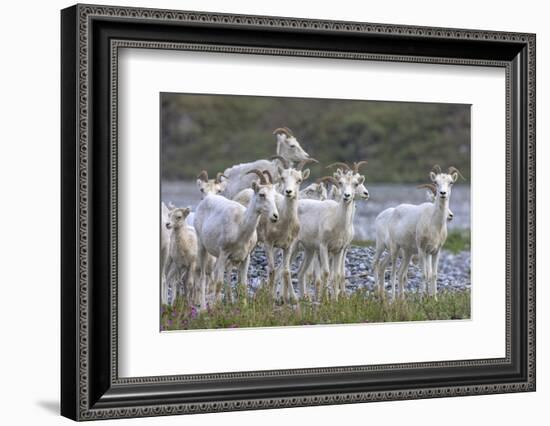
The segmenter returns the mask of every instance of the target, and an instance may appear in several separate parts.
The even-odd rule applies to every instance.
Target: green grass
[[[339,324],[410,321],[470,319],[470,290],[452,293],[444,291],[438,295],[438,301],[431,298],[422,299],[416,295],[407,295],[403,301],[399,299],[394,302],[368,294],[363,290],[359,290],[349,297],[341,298],[336,302],[325,298],[319,303],[301,301],[295,305],[275,303],[266,290],[260,288],[253,299],[246,300],[241,294],[233,304],[220,303],[203,312],[198,312],[196,308],[187,305],[182,299],[178,299],[173,307],[163,305],[161,316],[162,330],[203,329],[310,325],[319,324]]]
[[[470,250],[470,230],[455,230],[448,233],[447,239],[443,248],[455,254],[464,251]]]

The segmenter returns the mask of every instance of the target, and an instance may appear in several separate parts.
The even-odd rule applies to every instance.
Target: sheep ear
[[[257,193],[259,191],[259,187],[256,181],[253,181],[251,186],[253,190]]]
[[[190,208],[188,207],[184,208],[182,208],[182,213],[184,218],[188,216],[190,212]]]
[[[277,167],[279,175],[282,175],[283,171],[283,169],[279,166]]]
[[[436,179],[436,174],[432,171],[429,176],[430,176],[431,181],[435,181]]]
[[[202,181],[201,179],[197,179],[196,182],[196,183],[199,189],[200,188],[202,187]]]
[[[302,171],[302,179],[308,179],[308,178],[310,175],[310,169],[305,169],[307,170]]]
[[[458,173],[457,172],[453,172],[451,175],[451,177],[453,181],[453,183],[457,181],[458,177]]]
[[[363,184],[365,180],[365,177],[361,175],[360,177],[359,175],[358,181],[359,185]]]

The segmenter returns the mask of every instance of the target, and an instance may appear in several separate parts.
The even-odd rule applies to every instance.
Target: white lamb
[[[197,251],[197,237],[194,228],[186,224],[185,220],[190,211],[190,208],[175,208],[170,214],[170,221],[166,224],[166,228],[170,230],[170,238],[168,255],[164,267],[164,272],[169,283],[174,281],[170,279],[169,275],[175,273],[176,282],[183,281],[183,290],[188,302],[193,304],[196,299],[195,282],[198,276]],[[173,291],[172,303],[176,300],[177,291]],[[163,293],[163,299],[167,301],[168,295]],[[164,290],[167,294],[168,286],[167,285]]]

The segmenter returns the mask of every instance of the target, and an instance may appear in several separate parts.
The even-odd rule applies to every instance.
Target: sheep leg
[[[297,296],[293,287],[291,279],[290,265],[291,253],[291,248],[283,250],[283,256],[281,264],[282,274],[283,272],[282,285],[282,292],[285,302],[296,303],[297,301]]]
[[[172,260],[170,256],[168,256],[165,261],[164,265],[163,266],[163,280],[161,284],[162,284],[162,294],[161,296],[163,305],[164,304],[168,304],[168,288],[169,284],[168,277],[168,273],[172,264]]]
[[[375,287],[378,293],[381,295],[384,293],[384,283],[385,267],[381,267],[383,262],[386,266],[387,262],[388,256],[381,261],[380,259],[383,252],[385,248],[385,245],[380,243],[379,239],[377,238],[375,255],[374,255],[372,263],[373,272],[375,280]]]
[[[428,254],[426,256],[426,269],[427,275],[426,282],[428,294],[430,297],[432,294],[431,290],[432,272],[432,255]]]
[[[430,295],[430,285],[432,273],[431,255],[422,252],[421,259],[423,267],[424,277],[422,284],[422,295]]]
[[[239,281],[240,281],[238,285],[240,286],[243,292],[244,297],[243,302],[245,304],[247,303],[248,281],[248,272],[250,260],[250,256],[247,256],[245,260],[240,264],[239,275]]]
[[[399,247],[396,246],[398,245],[393,244],[390,248],[390,259],[392,264],[391,267],[391,273],[390,277],[392,296],[391,295],[392,301],[395,300],[395,291],[396,281],[397,263],[397,259],[399,252]]]
[[[267,270],[268,282],[267,286],[268,290],[273,292],[274,296],[276,296],[277,290],[275,283],[275,268],[274,249],[273,245],[268,243],[264,243],[264,250],[266,255],[267,263]]]
[[[321,245],[319,248],[319,258],[320,262],[321,278],[324,283],[329,283],[329,264],[328,247],[325,245]],[[337,284],[333,279],[332,283],[333,295],[334,300],[338,300],[338,288]]]
[[[404,299],[405,295],[404,290],[404,285],[406,280],[408,268],[412,255],[412,253],[405,253],[404,251],[401,264],[398,272],[399,288],[399,295],[401,299]]]
[[[323,287],[319,273],[320,268],[320,264],[319,260],[318,255],[315,255],[312,260],[307,272],[306,279],[307,282],[314,282],[315,297],[317,301],[321,300],[322,296],[322,292],[325,287]]]
[[[432,275],[431,280],[432,290],[432,294],[437,301],[437,276],[439,257],[440,253],[439,250],[436,254],[432,255],[432,272],[431,270]]]
[[[187,270],[186,277],[185,288],[186,296],[188,304],[192,304],[195,298],[195,292],[194,294],[195,284],[195,276],[196,264],[194,260],[189,266]]]
[[[226,260],[227,256],[224,252],[220,252],[220,253],[216,261],[214,266],[213,277],[215,301],[219,303],[222,299],[221,291],[224,281],[225,270],[226,266]],[[227,297],[231,295],[231,291],[228,292],[230,293],[225,295]]]
[[[335,287],[339,296],[341,292],[340,269],[340,252],[335,254],[330,255],[329,259],[330,263],[330,280],[332,283],[334,289]]]
[[[198,247],[198,253],[200,273],[199,283],[200,287],[200,300],[199,302],[200,310],[206,310],[206,297],[207,275],[208,271],[207,270],[208,259],[208,255],[204,247],[199,242]]]
[[[309,267],[312,261],[314,253],[311,249],[304,249],[304,258],[298,272],[298,278],[301,296],[303,298],[307,298],[306,281],[306,274]]]
[[[338,255],[339,257],[339,261],[337,272],[338,270],[339,276],[340,290],[343,295],[348,295],[346,294],[345,277],[345,261],[348,249],[347,247]]]
[[[420,285],[420,293],[423,297],[426,293],[426,278],[428,273],[426,267],[426,255],[422,252],[419,249],[418,254],[418,260],[421,266],[422,272],[422,282]]]

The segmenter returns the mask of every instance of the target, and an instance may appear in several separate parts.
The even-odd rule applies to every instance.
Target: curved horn
[[[206,170],[202,170],[197,177],[199,179],[205,182],[209,181],[208,180],[208,174]]]
[[[369,163],[365,160],[361,160],[361,161],[353,163],[353,171],[354,173],[358,173],[359,172],[359,168],[363,165],[365,165]]]
[[[451,174],[456,172],[464,181],[465,179],[458,169],[453,166],[450,166],[448,169],[448,174]]]
[[[426,188],[432,191],[433,195],[435,196],[437,192],[437,189],[435,185],[433,184],[422,184],[417,186],[418,189],[425,188]]]
[[[345,171],[350,171],[351,169],[346,163],[340,162],[336,162],[327,166],[326,168],[330,168],[332,167],[339,166],[344,167]]]
[[[331,184],[336,185],[338,184],[338,182],[334,177],[330,176],[325,176],[318,179],[317,182],[322,182],[329,181]]]
[[[273,178],[271,174],[268,170],[263,170],[262,172],[268,179],[268,183],[273,184]]]
[[[306,164],[311,163],[319,163],[316,159],[312,158],[310,158],[300,161],[296,168],[297,171],[302,171],[303,168]]]
[[[253,169],[249,171],[245,174],[255,174],[259,177],[260,181],[261,184],[263,185],[267,184],[265,175],[259,170],[257,169]]]
[[[437,174],[441,174],[442,172],[442,170],[440,166],[436,164],[432,168],[432,172],[435,172]]]
[[[282,164],[285,169],[291,168],[289,163],[288,160],[283,157],[278,155],[273,155],[275,156],[270,157],[270,160],[279,160]]]
[[[216,183],[221,183],[221,177],[225,177],[223,178],[228,179],[227,176],[225,176],[222,172],[218,172],[216,176]]]
[[[286,128],[278,128],[273,131],[273,135],[280,133],[284,133],[285,134],[289,137],[293,136],[292,135],[292,133],[289,128],[284,127]]]

